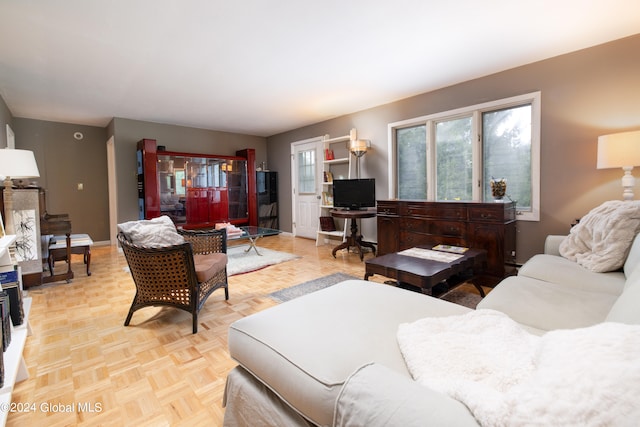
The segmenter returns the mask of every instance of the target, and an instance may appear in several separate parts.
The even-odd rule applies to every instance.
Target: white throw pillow
[[[118,229],[135,245],[149,247],[157,247],[170,246],[185,243],[184,238],[177,231],[171,219],[167,216],[162,216],[148,220],[129,221],[118,225]]]
[[[570,233],[561,243],[559,249],[561,255],[594,272],[606,272],[620,269],[624,264],[633,240],[640,229],[640,201],[608,201],[593,209],[583,217],[577,225],[572,228]]]

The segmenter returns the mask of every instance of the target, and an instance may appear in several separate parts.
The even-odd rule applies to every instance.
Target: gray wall
[[[13,117],[5,102],[0,95],[0,148],[6,148],[7,144],[6,131],[6,126],[7,124],[15,131],[13,128]]]
[[[372,140],[373,148],[362,160],[362,177],[376,177],[378,198],[387,198],[387,125],[392,122],[469,105],[540,90],[542,94],[541,157],[541,222],[518,222],[518,260],[522,261],[542,250],[544,235],[551,233],[566,233],[572,221],[603,201],[621,198],[620,178],[622,170],[596,170],[595,165],[597,137],[603,134],[640,128],[640,35],[639,35],[481,78],[266,138],[116,118],[105,128],[13,118],[0,96],[0,148],[6,145],[5,123],[10,123],[16,135],[16,147],[34,149],[43,179],[38,182],[48,190],[49,213],[71,213],[74,231],[90,233],[98,241],[109,239],[106,173],[106,141],[111,135],[115,137],[119,204],[118,222],[137,218],[137,202],[135,168],[135,148],[137,141],[143,138],[155,139],[171,151],[232,155],[239,149],[256,148],[256,163],[267,161],[270,170],[279,171],[280,227],[291,232],[290,143],[296,141],[326,134],[338,136],[347,134],[352,127],[358,128],[359,137]],[[376,241],[374,220],[362,223],[366,239]],[[76,130],[84,131],[85,139],[80,144],[71,137]],[[76,189],[78,181],[86,184],[82,193]]]
[[[33,181],[47,190],[47,211],[52,214],[67,213],[71,217],[73,233],[88,233],[97,242],[109,240],[109,221],[107,155],[106,143],[110,136],[114,136],[115,143],[118,205],[118,222],[137,219],[138,215],[137,202],[136,145],[139,140],[145,138],[156,139],[159,145],[165,145],[167,150],[194,153],[233,155],[240,149],[255,148],[257,162],[266,161],[266,139],[259,137],[116,118],[105,128],[18,118],[13,118],[12,128],[16,136],[16,148],[27,149],[34,151],[41,177]],[[85,137],[80,141],[73,138],[73,133],[80,131]],[[4,102],[0,96],[0,120],[8,120],[1,114]],[[83,183],[84,190],[77,190],[77,183]],[[6,139],[5,125],[2,121],[2,133]]]
[[[541,144],[541,218],[539,222],[518,221],[518,245],[517,258],[521,262],[542,251],[546,234],[566,234],[572,221],[606,200],[621,198],[621,170],[596,170],[597,136],[613,132],[640,129],[640,35],[631,37],[506,71],[313,125],[267,138],[270,169],[279,171],[284,179],[280,179],[280,225],[284,230],[291,231],[290,143],[326,134],[333,136],[346,135],[352,127],[358,128],[358,136],[372,141],[373,151],[363,157],[361,176],[376,178],[378,199],[388,198],[387,164],[388,160],[388,123],[536,91],[542,91]],[[368,240],[377,240],[375,224],[363,221],[363,233]],[[640,189],[636,188],[636,198],[640,198]]]
[[[87,233],[96,241],[108,240],[108,228],[109,224],[106,149],[106,132],[105,128],[19,118],[15,118],[13,128],[16,138],[16,148],[33,150],[41,177],[33,181],[46,190],[47,198],[47,212],[51,214],[69,214],[71,220],[73,233]],[[75,132],[81,132],[85,137],[81,140],[76,140],[73,136]],[[78,190],[78,183],[83,183],[83,190]]]

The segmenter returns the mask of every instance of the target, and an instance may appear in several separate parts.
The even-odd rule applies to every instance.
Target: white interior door
[[[319,218],[320,198],[321,194],[320,165],[322,149],[322,138],[318,137],[293,143],[291,148],[292,160],[292,215],[293,219],[292,230],[294,236],[315,239],[317,234]]]

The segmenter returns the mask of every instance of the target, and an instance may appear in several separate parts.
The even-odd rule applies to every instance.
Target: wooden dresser
[[[377,221],[378,255],[396,252],[420,245],[444,243],[443,244],[485,249],[488,254],[486,274],[490,277],[482,284],[493,285],[506,276],[513,273],[511,266],[515,264],[516,238],[515,202],[500,203],[466,202],[435,202],[404,200],[378,200],[377,205]]]

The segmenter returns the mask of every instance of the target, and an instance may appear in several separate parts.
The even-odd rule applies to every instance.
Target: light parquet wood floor
[[[30,411],[9,413],[7,426],[217,426],[222,424],[223,415],[222,398],[227,373],[236,365],[227,352],[227,328],[233,321],[277,304],[267,296],[271,292],[337,272],[363,277],[364,267],[357,254],[339,251],[335,260],[331,255],[332,245],[315,247],[315,241],[281,235],[262,238],[258,246],[298,254],[301,258],[249,273],[229,277],[230,300],[225,302],[221,289],[210,296],[200,313],[198,334],[191,334],[191,314],[175,309],[149,307],[136,312],[129,327],[122,326],[136,290],[126,267],[124,256],[112,247],[94,247],[92,251],[92,276],[86,277],[80,256],[73,256],[74,281],[68,284],[64,282],[29,289],[29,294],[33,299],[30,321],[33,333],[27,340],[24,352],[30,378],[17,384],[12,400]],[[375,276],[370,280],[383,282],[386,278]]]
[[[34,332],[27,340],[24,352],[30,378],[16,385],[12,402],[28,407],[30,411],[9,413],[7,426],[168,426],[221,425],[223,417],[222,397],[227,373],[236,365],[227,352],[227,328],[233,321],[277,304],[267,296],[271,292],[336,272],[342,272],[359,277],[364,275],[364,266],[357,254],[339,251],[335,260],[331,255],[332,245],[315,247],[315,241],[282,235],[260,239],[259,246],[299,254],[301,258],[249,273],[229,277],[230,298],[227,302],[221,289],[212,294],[200,312],[198,334],[191,334],[191,315],[180,310],[150,307],[135,312],[130,327],[122,326],[136,290],[122,254],[112,247],[94,247],[92,251],[92,275],[87,278],[80,256],[74,256],[72,266],[76,277],[68,284],[64,282],[31,288],[28,293],[34,299],[29,321]],[[385,279],[376,276],[372,280],[381,281]]]

